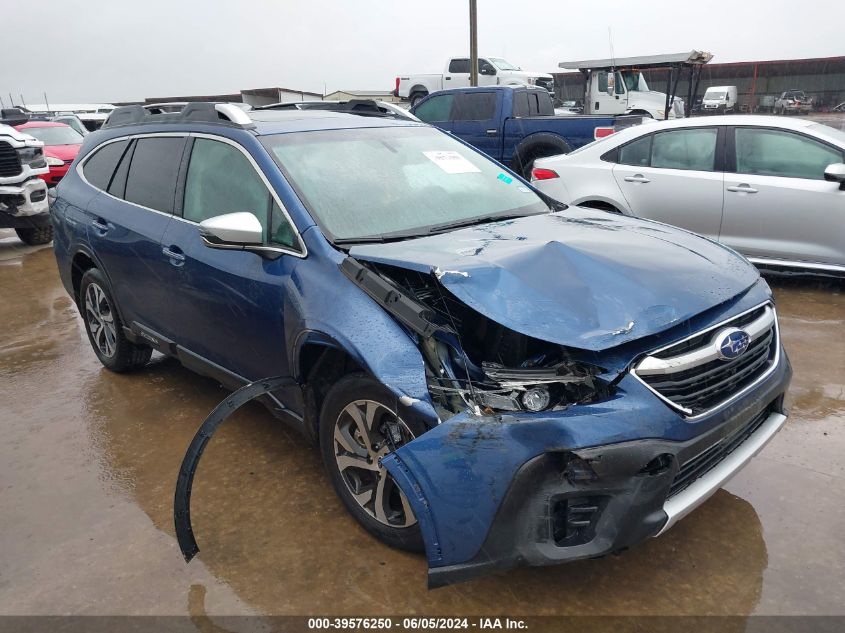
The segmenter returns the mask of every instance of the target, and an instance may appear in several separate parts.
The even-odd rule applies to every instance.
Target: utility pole
[[[477,39],[477,0],[469,0],[470,39],[470,86],[478,86],[478,62]]]

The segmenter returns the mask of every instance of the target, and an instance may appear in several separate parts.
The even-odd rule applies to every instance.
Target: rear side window
[[[495,118],[496,102],[496,97],[495,93],[489,92],[480,92],[478,93],[463,93],[458,95],[455,104],[454,113],[450,119],[454,120],[486,121]]]
[[[537,102],[537,113],[542,116],[549,116],[554,114],[554,106],[548,93],[540,90],[534,90],[533,93]]]
[[[133,147],[131,145],[124,153],[112,178],[107,190],[109,194],[119,198],[123,198],[125,193],[126,182],[133,151]]]
[[[513,96],[513,117],[525,117],[530,116],[528,95],[527,91],[522,91],[520,92],[515,92]]]
[[[414,110],[414,114],[421,120],[425,122],[438,122],[449,121],[454,98],[454,94],[443,94],[428,99]]]
[[[616,162],[627,165],[638,166],[648,166],[650,162],[652,135],[648,135],[622,146],[618,150],[618,158]]]
[[[129,142],[128,139],[107,144],[96,150],[90,158],[86,160],[83,169],[83,174],[88,182],[99,189],[106,190],[117,165]]]
[[[470,59],[451,59],[449,67],[449,73],[470,73]]]
[[[843,162],[843,153],[824,144],[800,135],[784,131],[746,128],[736,128],[735,133],[736,157],[737,173],[823,180],[826,167],[831,164]]]
[[[128,174],[125,191],[125,200],[159,211],[167,213],[173,212],[176,185],[185,139],[181,137],[157,137],[137,139]]]
[[[514,93],[513,116],[517,117],[536,116],[546,116],[554,114],[554,107],[550,96],[542,91],[538,90],[525,90]]]
[[[714,128],[678,130],[658,133],[654,135],[652,150],[651,167],[656,168],[683,169],[687,170],[710,171],[714,170],[718,129]]]

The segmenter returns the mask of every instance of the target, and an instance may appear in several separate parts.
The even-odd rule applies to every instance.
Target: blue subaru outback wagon
[[[233,388],[272,376],[290,379],[265,397],[269,408],[318,444],[336,492],[361,526],[390,545],[427,553],[430,586],[459,581],[489,570],[561,562],[616,552],[664,532],[711,495],[773,437],[784,423],[783,397],[792,372],[781,344],[771,291],[752,266],[728,248],[667,225],[552,202],[507,169],[447,134],[417,122],[322,111],[245,112],[230,104],[190,104],[179,112],[156,114],[137,106],[116,109],[102,130],[90,135],[52,202],[55,253],[64,285],[79,307],[94,353],[110,371],[142,368],[156,350]]]

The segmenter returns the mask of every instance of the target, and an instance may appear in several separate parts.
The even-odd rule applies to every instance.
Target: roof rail
[[[351,99],[346,101],[324,101],[290,102],[272,104],[256,107],[255,110],[285,110],[289,109],[312,110],[318,110],[349,113],[364,116],[399,118],[396,114],[380,106],[376,100],[370,99]]]
[[[188,102],[178,111],[168,111],[158,108],[153,104],[148,106],[134,105],[117,107],[111,113],[103,124],[102,128],[111,128],[124,125],[155,123],[174,123],[195,122],[212,123],[248,129],[254,128],[255,124],[244,110],[232,104],[211,102]]]

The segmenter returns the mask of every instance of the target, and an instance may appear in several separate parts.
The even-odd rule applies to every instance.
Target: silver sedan
[[[695,118],[645,124],[624,130],[566,154],[536,160],[531,180],[541,191],[562,202],[624,213],[679,226],[732,247],[756,264],[769,267],[845,274],[845,132],[810,120],[768,116],[730,115],[717,119]]]

